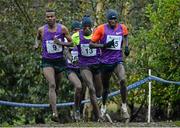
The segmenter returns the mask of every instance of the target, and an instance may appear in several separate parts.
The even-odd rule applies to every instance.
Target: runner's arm
[[[60,41],[55,37],[54,38],[54,42],[57,44],[69,47],[72,46],[72,39],[67,28],[63,25],[62,26],[62,31],[64,35],[68,42],[64,42]]]
[[[89,43],[89,47],[92,48],[104,48],[104,44],[96,43],[92,41]]]
[[[40,43],[42,40],[42,31],[43,27],[40,27],[37,32],[37,34],[35,40],[35,44],[33,45],[33,49],[37,49],[38,48]]]
[[[127,57],[130,53],[128,41],[128,31],[127,27],[123,24],[121,24],[123,31],[124,40],[125,44],[125,49],[124,53]]]
[[[110,41],[109,42],[104,44],[101,44],[97,43],[99,44],[96,43],[90,42],[90,46],[88,47],[93,48],[110,48],[113,44],[114,46],[114,39]]]
[[[100,40],[103,36],[104,32],[104,25],[101,25],[97,27],[93,33],[90,44],[90,46],[88,47],[93,48],[104,48],[104,44],[102,44],[101,45]]]

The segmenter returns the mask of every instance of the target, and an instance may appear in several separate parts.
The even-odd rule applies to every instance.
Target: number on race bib
[[[111,46],[111,48],[107,48],[107,49],[114,50],[121,50],[122,36],[120,36],[108,35],[107,38],[106,43],[108,43],[108,42],[113,40],[114,38],[114,44],[115,45]]]
[[[96,56],[96,49],[93,49],[89,48],[89,44],[81,44],[81,55],[84,56],[89,56],[87,57],[92,56]]]
[[[62,52],[62,46],[55,44],[53,40],[47,40],[46,42],[47,52],[50,53],[55,53]]]
[[[78,51],[71,51],[72,58],[72,62],[68,59],[68,63],[76,62],[78,61]]]

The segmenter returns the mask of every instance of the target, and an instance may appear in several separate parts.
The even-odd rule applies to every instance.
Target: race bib
[[[77,62],[78,60],[78,51],[71,51],[72,58],[72,62],[68,59],[67,61],[69,62],[67,63]]]
[[[84,56],[90,57],[91,56],[96,56],[96,49],[93,49],[89,48],[89,44],[81,44],[81,55]]]
[[[107,48],[107,49],[114,50],[121,50],[122,36],[108,35],[107,38],[106,43],[108,43],[108,42],[113,40],[114,38],[114,44],[115,45],[111,46],[111,48]]]
[[[62,52],[62,46],[60,45],[55,44],[53,40],[47,40],[46,42],[47,52],[50,53],[55,53]]]

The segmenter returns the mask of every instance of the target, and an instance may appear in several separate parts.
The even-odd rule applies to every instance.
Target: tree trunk
[[[96,19],[94,25],[95,23],[95,27],[96,26],[101,23],[101,16],[103,8],[103,4],[102,0],[98,0],[97,2],[96,11]]]

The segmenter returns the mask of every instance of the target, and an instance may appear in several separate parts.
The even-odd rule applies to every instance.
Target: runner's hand
[[[38,49],[39,45],[38,44],[34,44],[36,45],[33,45],[33,50],[34,50]]]
[[[61,43],[57,37],[54,37],[54,43],[57,44],[61,44]]]
[[[76,65],[78,64],[78,60],[72,60],[72,62],[75,66]]]
[[[127,57],[130,53],[128,46],[125,46],[125,50],[124,53]]]
[[[109,43],[104,44],[104,48],[109,48],[114,45],[114,39],[108,42]]]

